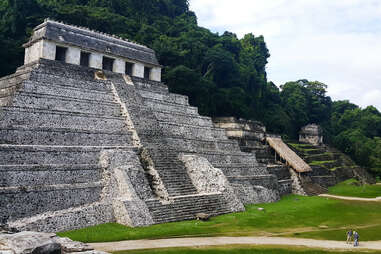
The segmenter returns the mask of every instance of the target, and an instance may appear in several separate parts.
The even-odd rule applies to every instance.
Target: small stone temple
[[[309,124],[305,126],[304,126],[299,133],[299,142],[314,145],[322,145],[323,143],[323,139],[322,130],[320,126],[316,124]]]

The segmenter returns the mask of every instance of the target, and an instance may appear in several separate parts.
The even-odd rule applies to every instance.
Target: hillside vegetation
[[[232,32],[217,34],[198,26],[196,14],[191,11],[187,0],[23,0],[0,0],[0,72],[1,76],[14,72],[23,62],[23,50],[20,46],[27,41],[32,32],[32,28],[41,23],[47,17],[72,24],[84,26],[130,39],[146,45],[156,50],[160,63],[165,66],[162,80],[168,84],[171,91],[189,96],[191,104],[198,107],[201,114],[212,116],[233,116],[263,121],[270,131],[286,135],[290,138],[296,138],[299,127],[312,122],[322,124],[326,132],[327,140],[349,155],[357,162],[379,175],[381,171],[381,114],[376,108],[370,107],[363,109],[347,101],[332,102],[331,98],[326,95],[327,86],[323,83],[304,80],[286,83],[278,88],[273,82],[268,82],[265,69],[270,54],[263,37],[249,34],[240,39]]]

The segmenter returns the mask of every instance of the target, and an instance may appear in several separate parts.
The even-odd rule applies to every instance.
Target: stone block
[[[66,55],[66,63],[74,64],[78,65],[80,64],[80,60],[81,50],[79,48],[73,47],[68,47]]]
[[[135,63],[133,67],[132,73],[132,77],[133,76],[140,78],[144,78],[144,64],[140,63]]]
[[[118,58],[116,59],[115,59],[113,68],[113,72],[124,74],[125,74],[126,62],[123,60]]]
[[[42,40],[42,47],[41,51],[42,55],[38,56],[46,59],[51,60],[55,60],[56,54],[56,44],[50,41],[44,40]]]
[[[151,71],[150,78],[150,80],[157,81],[157,82],[161,82],[161,68],[159,67],[153,67]]]
[[[97,69],[102,69],[102,67],[103,55],[99,53],[92,52],[90,55],[89,60],[89,67]]]

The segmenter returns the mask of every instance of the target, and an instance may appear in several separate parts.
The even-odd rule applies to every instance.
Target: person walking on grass
[[[353,241],[352,240],[353,233],[352,229],[349,229],[349,231],[347,231],[347,238],[346,243],[349,244]]]
[[[354,231],[353,233],[354,241],[354,247],[360,246],[359,245],[359,236],[358,232]]]

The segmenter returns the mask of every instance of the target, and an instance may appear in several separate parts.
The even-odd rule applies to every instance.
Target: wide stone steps
[[[157,138],[152,138],[152,135],[148,136],[143,136],[147,137],[150,141],[147,147],[159,147],[165,144],[169,149],[173,149],[190,152],[191,153],[196,153],[203,150],[210,151],[218,150],[216,151],[233,151],[237,149],[238,145],[234,141],[226,140],[222,140],[214,139],[216,140],[208,139],[194,139],[182,138],[178,136],[165,136],[165,139],[156,137]],[[141,137],[144,135],[140,135]]]
[[[168,88],[167,86],[160,82],[150,81],[148,81],[148,80],[135,77],[132,77],[132,79],[136,89],[140,91],[141,90],[149,91],[157,93],[162,93],[167,94],[169,93]]]
[[[100,145],[115,146],[132,145],[132,132],[128,131],[120,132],[106,132],[108,131],[99,132],[91,130],[70,129],[54,128],[56,129],[46,128],[31,128],[27,126],[19,126],[21,127],[0,128],[0,143],[5,144],[41,145],[52,145],[75,146],[95,146]]]
[[[51,83],[32,81],[23,81],[22,91],[26,92],[40,94],[51,95],[59,97],[64,97],[87,100],[112,102],[114,98],[111,90],[106,90],[102,91],[93,89],[91,87],[85,88],[79,87],[75,87],[75,82],[72,86],[64,85],[60,85],[55,82]]]
[[[210,215],[214,215],[223,214],[231,212],[227,207],[226,202],[223,198],[221,194],[206,194],[204,195],[191,195],[180,197],[176,197],[173,204],[163,205],[157,200],[147,200],[146,203],[154,219],[155,223],[161,223],[177,221],[184,220],[189,220],[196,219],[196,214],[201,212],[206,213]]]
[[[17,92],[17,93],[12,101],[12,106],[15,107],[33,109],[51,110],[67,112],[73,113],[92,114],[97,114],[103,116],[111,116],[118,117],[121,115],[120,106],[117,104],[110,101],[109,102],[103,101],[96,101],[84,99],[80,99],[67,97],[59,97],[52,95],[39,94],[31,93]]]
[[[34,69],[33,72],[47,74],[51,74],[66,78],[81,80],[86,81],[92,81],[96,79],[94,73],[99,70],[92,68],[82,66],[70,64],[52,60],[40,59],[38,69]]]
[[[267,165],[267,168],[268,172],[277,176],[278,180],[290,179],[291,177],[289,170],[286,165],[273,164],[269,164],[271,165]]]
[[[49,110],[33,109],[9,107],[3,107],[0,113],[0,128],[3,128],[19,126],[24,126],[48,128],[64,128],[68,129],[73,128],[86,130],[90,129],[95,130],[119,131],[127,128],[124,117],[101,116],[96,114],[87,114]]]
[[[0,165],[0,187],[42,186],[47,185],[78,184],[76,183],[90,183],[100,181],[101,177],[101,168],[98,164],[94,164],[52,165],[41,165],[35,164],[31,165],[25,164],[27,165]]]
[[[31,75],[29,80],[32,82],[37,82],[45,84],[53,84],[56,86],[66,87],[70,89],[76,89],[87,90],[97,92],[111,92],[111,87],[108,81],[98,80],[92,79],[87,81],[80,78],[67,77],[63,77],[54,73],[35,72],[34,70]]]
[[[158,120],[162,122],[173,122],[179,124],[186,124],[200,126],[212,128],[214,128],[213,124],[210,117],[206,117],[198,115],[192,115],[174,112],[168,111],[161,111],[155,110],[155,112],[154,113]]]
[[[14,86],[16,86],[20,84],[25,80],[29,78],[30,74],[30,71],[23,70],[21,71],[14,73],[16,74],[9,75],[5,77],[0,78],[0,90],[2,90],[5,88],[10,88]]]
[[[30,186],[12,187],[0,187],[0,192],[2,204],[0,207],[0,216],[4,219],[13,220],[25,217],[28,217],[46,212],[60,210],[92,203],[96,202],[100,199],[103,186],[101,182],[95,182],[93,183],[67,184],[59,185]]]
[[[144,98],[148,100],[150,99],[153,100],[158,101],[156,100],[162,101],[167,103],[171,103],[183,105],[189,105],[188,98],[187,96],[169,93],[158,93],[154,91],[143,90],[139,90],[139,94]]]
[[[255,158],[255,156],[250,156],[250,154],[237,152],[232,152],[214,151],[210,151],[208,152],[204,151],[200,151],[198,154],[201,156],[206,158],[207,160],[213,164],[215,163],[220,164],[242,163],[247,164],[252,164],[253,166],[257,166],[259,165]]]
[[[268,172],[265,167],[261,166],[246,165],[242,166],[235,166],[231,164],[226,164],[228,165],[214,165],[215,168],[218,168],[222,170],[226,176],[248,176],[257,175],[268,174]]]
[[[211,164],[221,166],[229,164],[249,164],[255,166],[260,166],[256,160],[254,155],[238,151],[238,152],[233,151],[203,150],[194,154],[206,158]],[[174,149],[163,149],[163,147],[159,147],[150,149],[151,155],[156,157],[158,162],[164,162],[168,159],[176,159],[180,153],[187,153],[192,154],[188,150]]]
[[[112,150],[130,151],[132,150],[136,152],[137,148],[130,146],[57,146],[35,145],[12,145],[0,144],[0,161],[2,165],[5,161],[9,165],[25,165],[36,164],[40,165],[61,164],[98,164],[101,151]]]
[[[181,113],[195,115],[193,114],[198,115],[198,108],[196,107],[191,106],[187,106],[179,104],[169,103],[161,101],[156,101],[144,99],[144,105],[154,111],[158,110],[159,111],[168,111],[176,113]]]
[[[219,128],[214,128],[208,127],[198,126],[187,124],[180,124],[172,122],[160,122],[160,126],[164,129],[166,130],[166,135],[172,136],[176,136],[189,138],[200,139],[222,139],[226,138],[226,135],[224,130]]]

